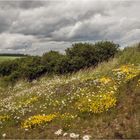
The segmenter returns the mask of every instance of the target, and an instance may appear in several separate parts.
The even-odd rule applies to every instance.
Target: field
[[[0,62],[1,62],[9,60],[13,60],[21,57],[13,56],[0,56]]]
[[[126,65],[119,64],[117,58],[101,64],[98,67],[82,70],[74,74],[70,75],[47,77],[42,78],[29,83],[22,81],[16,84],[14,88],[3,89],[1,86],[0,91],[0,138],[5,138],[14,139],[18,138],[39,139],[85,139],[110,138],[140,138],[139,112],[140,90],[140,66],[131,64],[124,64]]]

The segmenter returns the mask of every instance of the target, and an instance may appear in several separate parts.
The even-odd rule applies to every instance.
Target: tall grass
[[[137,65],[140,64],[140,43],[138,44],[137,44],[133,46],[125,48],[122,53],[119,57],[119,59],[118,59],[120,64],[128,64],[128,63]]]

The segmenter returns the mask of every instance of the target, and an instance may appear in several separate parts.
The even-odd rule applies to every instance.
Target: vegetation
[[[47,74],[53,74],[50,78],[48,75],[32,82],[18,81],[13,88],[9,87],[5,88],[0,87],[0,138],[19,139],[19,138],[38,139],[85,139],[99,139],[103,138],[114,139],[119,139],[123,138],[127,139],[140,138],[139,130],[140,128],[139,107],[140,101],[139,97],[140,89],[140,66],[137,59],[129,59],[128,55],[126,55],[127,51],[123,51],[120,53],[115,58],[105,57],[107,62],[103,62],[99,64],[91,65],[92,67],[78,71],[78,69],[74,69],[75,73],[63,75],[58,75],[56,62],[58,64],[62,61],[67,67],[66,63],[71,64],[69,59],[74,59],[71,55],[82,58],[84,60],[85,55],[83,53],[85,48],[82,46],[81,52],[73,53],[78,49],[76,44],[76,48],[68,49],[65,56],[56,52],[50,52],[40,57],[28,57],[28,64],[26,58],[14,62],[22,63],[22,68],[43,66],[45,73],[47,67],[52,68],[53,73],[51,71]],[[128,53],[134,49],[138,49],[135,46],[133,49],[129,49]],[[125,58],[125,61],[120,61],[120,58]],[[138,51],[134,51],[134,55],[138,53]],[[100,55],[100,60],[104,57]],[[26,72],[26,68],[22,72]],[[88,61],[85,59],[84,63]],[[111,54],[111,57],[115,55]]]
[[[113,42],[106,41],[102,41],[94,44],[84,43],[79,43],[75,44],[70,48],[66,50],[66,54],[59,54],[61,53],[55,51],[51,51],[46,53],[41,57],[37,56],[28,56],[24,57],[21,59],[17,59],[13,61],[6,62],[0,63],[0,76],[3,77],[4,81],[7,83],[13,83],[18,80],[21,79],[26,79],[29,81],[31,81],[45,74],[49,75],[56,74],[63,74],[75,72],[83,68],[93,66],[95,67],[97,64],[103,62],[103,61],[107,61],[115,55],[118,51],[118,49],[119,45],[113,43]]]
[[[119,61],[121,63],[125,64],[132,63],[137,65],[140,64],[140,43],[136,44],[135,46],[131,47],[124,48],[123,52],[122,50],[123,55],[120,56]]]

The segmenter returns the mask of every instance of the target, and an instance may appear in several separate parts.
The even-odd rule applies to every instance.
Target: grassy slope
[[[95,113],[88,111],[82,113],[76,109],[75,103],[80,99],[82,99],[86,97],[90,98],[92,94],[96,94],[100,90],[102,95],[104,92],[108,92],[110,87],[114,85],[113,80],[108,84],[98,85],[94,85],[95,79],[99,79],[102,77],[110,77],[116,79],[113,77],[112,70],[117,67],[120,67],[116,59],[115,60],[99,65],[96,69],[91,68],[87,70],[82,70],[75,74],[68,76],[54,76],[54,78],[48,78],[44,77],[38,81],[34,81],[33,83],[19,83],[12,89],[5,90],[1,88],[0,97],[1,103],[0,114],[2,117],[5,113],[10,116],[10,118],[2,122],[0,129],[0,136],[2,139],[2,134],[6,133],[6,138],[69,138],[69,135],[65,137],[61,136],[57,136],[53,133],[59,129],[63,129],[63,132],[74,133],[80,134],[80,139],[82,136],[87,134],[92,136],[92,138],[140,138],[139,132],[140,128],[139,123],[139,116],[140,86],[138,86],[138,80],[140,79],[140,75],[137,71],[137,74],[128,80],[124,82],[123,79],[120,79],[120,83],[117,87],[117,91],[113,95],[117,100],[116,105],[101,113]],[[61,118],[55,119],[51,122],[47,124],[43,122],[44,123],[33,128],[28,128],[28,131],[21,127],[22,123],[31,116],[41,114],[51,114],[55,112],[59,113],[61,114],[68,113],[76,117],[72,118],[68,117],[64,119]],[[136,67],[139,72],[139,67]],[[136,69],[132,69],[133,72]]]

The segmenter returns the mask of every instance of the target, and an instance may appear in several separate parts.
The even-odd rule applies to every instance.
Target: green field
[[[21,57],[17,56],[0,56],[0,62],[6,61],[9,60],[14,60]]]

